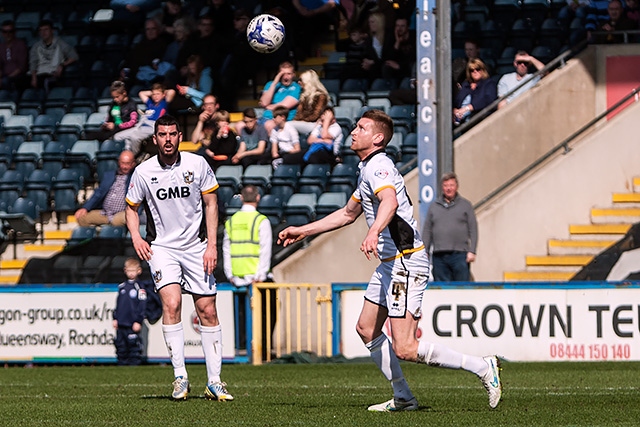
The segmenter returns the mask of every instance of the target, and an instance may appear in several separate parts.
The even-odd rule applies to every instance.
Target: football
[[[283,44],[285,37],[285,28],[281,21],[275,16],[268,14],[262,14],[253,18],[250,22],[247,28],[247,38],[251,47],[258,52],[263,53],[271,53],[277,50]]]

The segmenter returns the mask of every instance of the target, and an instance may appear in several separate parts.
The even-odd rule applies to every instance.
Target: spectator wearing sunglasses
[[[483,61],[477,58],[469,60],[466,70],[466,80],[463,82],[454,102],[453,115],[453,119],[454,125],[458,125],[467,121],[475,114],[483,109],[497,99],[497,90],[495,81],[489,78],[489,74]]]
[[[534,68],[538,71],[543,69],[545,65],[541,61],[530,55],[525,51],[518,51],[515,56],[513,64],[515,69],[513,73],[508,73],[502,76],[498,83],[498,98],[506,95],[514,89],[519,88],[504,99],[502,99],[498,105],[498,108],[502,108],[512,101],[537,84],[543,76],[540,73],[537,77],[529,78],[533,75],[529,71],[530,66]]]

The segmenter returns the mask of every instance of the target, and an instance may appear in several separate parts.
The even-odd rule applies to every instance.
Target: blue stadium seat
[[[240,210],[242,206],[242,201],[239,195],[239,194],[231,198],[225,209],[227,217],[231,216]]]
[[[22,197],[18,197],[9,208],[9,213],[18,214],[23,214],[30,218],[30,219],[34,221],[39,218],[39,212],[34,201],[28,198]]]
[[[96,154],[101,146],[97,140],[77,140],[65,156],[65,163],[67,167],[77,169],[83,178],[85,183],[92,182],[94,179],[94,173],[96,161]]]
[[[99,238],[108,239],[125,239],[127,232],[127,228],[122,226],[102,225],[98,234]]]
[[[74,190],[76,194],[82,187],[83,187],[84,183],[82,178],[77,170],[69,168],[62,168],[52,180],[52,187],[54,190],[59,189],[66,189],[68,188]]]
[[[295,226],[307,224],[315,219],[315,206],[317,202],[317,196],[313,193],[294,193],[284,206],[283,215],[285,220],[288,225],[293,225]]]
[[[320,219],[341,208],[346,205],[348,196],[343,192],[325,192],[320,195],[316,204],[315,211],[316,215],[316,219]]]
[[[282,164],[274,171],[271,177],[271,187],[281,185],[287,185],[295,188],[301,173],[301,166],[296,164]]]
[[[243,167],[240,165],[221,165],[216,171],[216,178],[220,186],[226,186],[231,187],[236,194],[239,190],[242,179]]]
[[[257,209],[260,213],[266,216],[269,220],[273,229],[280,224],[282,220],[283,208],[283,200],[274,195],[270,194],[265,194],[267,195],[262,196],[258,204]]]
[[[297,191],[300,193],[313,193],[319,196],[324,190],[331,171],[331,165],[327,164],[307,164],[305,167],[298,181],[298,186]]]
[[[254,185],[260,189],[264,194],[269,185],[272,174],[272,170],[271,165],[249,165],[244,172],[242,178],[242,185]]]

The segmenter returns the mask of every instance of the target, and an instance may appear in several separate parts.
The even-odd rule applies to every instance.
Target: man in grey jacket
[[[470,281],[470,273],[469,264],[475,260],[478,234],[476,218],[471,203],[458,194],[458,180],[454,172],[444,173],[441,180],[442,193],[434,203],[430,206],[423,229],[423,239],[427,249],[433,247],[432,261],[434,281]]]

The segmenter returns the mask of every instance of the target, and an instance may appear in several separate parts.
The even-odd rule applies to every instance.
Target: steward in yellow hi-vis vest
[[[255,186],[246,185],[241,192],[243,203],[242,209],[228,219],[225,225],[225,235],[223,241],[223,255],[225,275],[235,286],[242,286],[249,285],[253,282],[261,282],[267,279],[270,269],[271,257],[272,235],[271,225],[267,217],[257,212],[256,208],[260,198],[259,192]]]
[[[230,240],[231,269],[234,276],[243,278],[248,275],[255,275],[259,262],[260,249],[259,232],[259,226],[261,222],[268,219],[263,215],[256,211],[241,211],[235,214],[226,222],[225,227]]]

